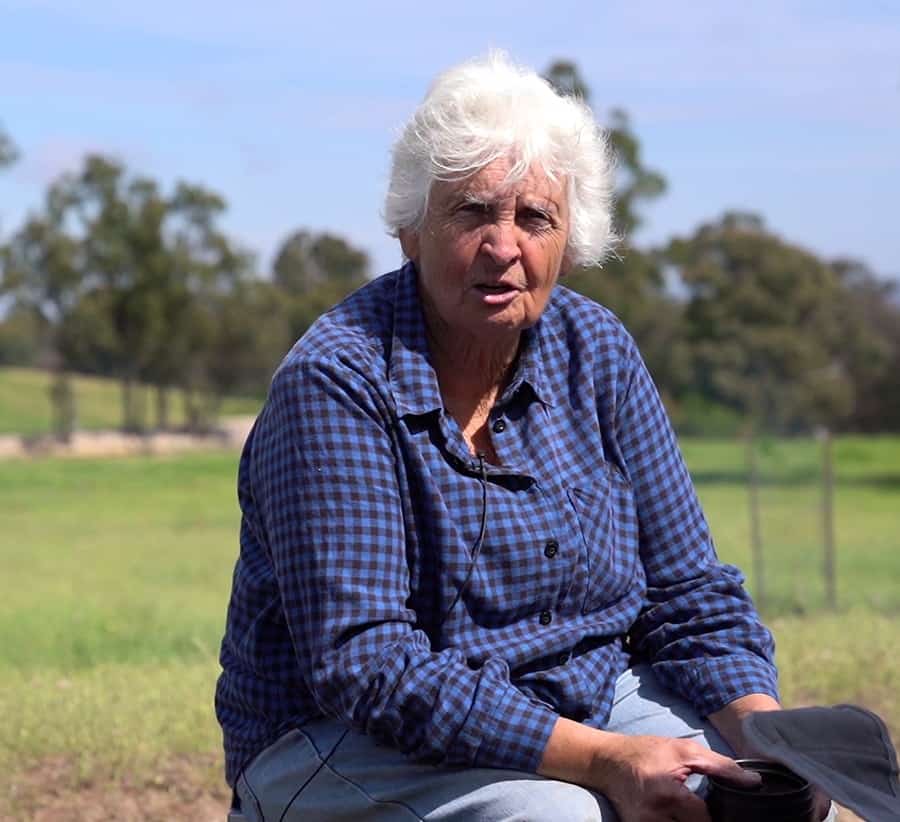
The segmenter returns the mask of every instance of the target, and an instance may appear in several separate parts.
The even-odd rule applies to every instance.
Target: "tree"
[[[165,196],[153,179],[131,175],[119,161],[98,155],[88,155],[79,174],[66,177],[59,187],[64,193],[64,222],[72,227],[81,247],[83,295],[68,327],[77,330],[67,339],[69,354],[85,369],[116,375],[122,386],[123,429],[135,431],[146,427],[146,411],[138,385],[148,381],[156,386],[157,426],[168,427],[168,393],[174,385],[182,388],[192,427],[208,427],[214,402],[206,402],[211,341],[214,335],[213,307],[249,269],[249,256],[235,248],[216,224],[227,205],[219,195],[201,186],[180,182],[171,196]]]
[[[14,303],[2,313],[0,321],[0,365],[26,366],[34,364],[40,358],[42,339],[46,337],[40,318],[26,306]]]
[[[18,151],[11,139],[0,125],[0,170],[14,163],[18,158]],[[0,246],[0,254],[3,251],[2,246]]]
[[[67,330],[83,289],[81,249],[77,240],[65,228],[65,192],[61,186],[55,185],[48,190],[43,213],[29,217],[21,229],[13,236],[4,252],[0,292],[13,297],[15,310],[30,313],[45,331],[54,375],[50,391],[54,414],[54,431],[61,440],[68,440],[75,426],[76,409],[65,345]]]
[[[23,349],[10,343],[10,334],[32,326],[45,330],[56,376],[52,393],[60,433],[67,436],[74,424],[74,406],[67,372],[74,369],[115,376],[122,384],[123,428],[140,431],[146,424],[143,383],[156,385],[157,426],[168,427],[168,393],[181,388],[191,429],[209,429],[224,392],[261,389],[290,342],[322,312],[365,281],[369,263],[365,254],[335,235],[296,232],[287,240],[276,264],[275,283],[253,280],[253,257],[233,243],[218,225],[227,205],[222,197],[204,186],[182,182],[167,196],[151,178],[133,175],[117,159],[89,154],[77,173],[64,175],[49,188],[45,210],[29,220],[2,255],[1,292],[13,297],[13,311],[0,325],[0,357],[22,357]]]
[[[88,311],[92,322],[80,324],[85,335],[77,349],[83,358],[88,352],[110,367],[122,386],[123,428],[131,432],[144,427],[144,415],[137,393],[137,386],[152,357],[156,341],[165,333],[159,285],[160,278],[164,277],[167,264],[162,234],[166,206],[154,181],[144,178],[130,178],[124,166],[116,160],[99,155],[87,155],[80,173],[66,177],[61,185],[65,193],[65,222],[73,227],[83,250],[82,275],[85,291],[91,295],[82,312]]]
[[[640,142],[632,129],[628,115],[623,109],[615,107],[609,111],[606,125],[610,146],[615,156],[618,175],[615,204],[615,225],[617,231],[626,241],[642,223],[638,210],[641,204],[661,196],[666,191],[666,182],[662,174],[645,166],[643,161]],[[545,77],[560,93],[576,97],[589,105],[590,101],[590,90],[573,62],[558,59],[549,67]]]
[[[12,164],[17,160],[19,155],[18,150],[12,140],[0,126],[0,168],[8,166]]]
[[[618,176],[614,209],[614,225],[622,241],[617,255],[599,267],[583,267],[573,271],[563,283],[613,310],[636,339],[641,351],[663,394],[669,401],[681,391],[689,375],[687,351],[681,335],[682,307],[666,293],[662,262],[655,253],[642,251],[631,245],[630,237],[641,223],[639,207],[664,193],[666,185],[663,175],[644,166],[639,140],[632,130],[628,117],[622,109],[614,108],[608,114],[607,131],[611,148],[616,158]],[[545,78],[562,94],[573,96],[589,105],[590,91],[576,65],[569,61],[557,60],[548,68]]]
[[[170,335],[159,357],[160,379],[176,379],[183,392],[189,426],[197,431],[208,428],[216,414],[222,390],[228,381],[219,377],[230,368],[229,353],[224,354],[220,339],[229,333],[227,322],[244,322],[239,317],[239,301],[253,266],[251,255],[234,245],[218,226],[218,220],[227,207],[224,198],[203,186],[181,182],[170,201],[166,233],[171,245],[170,263],[174,286],[167,292],[170,299],[167,312],[177,333]]]
[[[678,274],[687,296],[686,327],[693,354],[693,381],[705,395],[739,410],[755,429],[800,430],[840,420],[850,409],[850,385],[840,364],[839,281],[831,267],[809,252],[786,242],[767,231],[761,218],[752,214],[728,213],[716,222],[700,226],[690,238],[673,238],[665,256]]]
[[[590,90],[583,79],[577,66],[573,61],[561,59],[553,62],[547,70],[545,77],[560,94],[577,98],[588,105],[590,97]]]
[[[610,112],[610,140],[617,158],[620,175],[615,204],[616,226],[625,238],[630,237],[643,222],[638,210],[640,203],[655,199],[665,193],[667,186],[665,178],[658,172],[645,167],[642,160],[640,142],[631,128],[629,117],[624,110],[616,108]]]
[[[24,364],[32,362],[37,355],[40,344],[39,320],[27,307],[13,306],[12,310],[7,310],[0,321],[0,363]],[[18,149],[0,125],[0,170],[17,162],[19,154]],[[7,251],[0,245],[0,266]],[[0,294],[4,293],[1,283],[0,285]]]
[[[338,284],[344,287],[355,287],[366,279],[368,272],[368,259],[366,253],[354,248],[343,239],[329,233],[315,234],[305,230],[297,230],[288,236],[281,246],[273,264],[273,281],[287,294],[294,296],[306,296],[323,285]]]
[[[210,382],[217,397],[233,394],[256,394],[266,386],[274,369],[292,342],[288,316],[282,295],[272,283],[255,279],[240,282],[232,292],[219,298],[215,307],[215,332],[212,337],[209,371]]]
[[[842,421],[842,427],[865,432],[900,431],[900,382],[896,379],[900,369],[900,287],[896,282],[880,278],[862,261],[842,257],[830,263],[840,282],[839,320],[841,344],[837,354],[842,368],[853,388],[853,411]]]
[[[368,257],[364,251],[355,248],[342,238],[328,233],[315,234],[305,230],[298,230],[289,235],[278,251],[273,265],[272,280],[281,292],[286,302],[291,331],[294,337],[299,337],[319,315],[367,280],[369,268]]]

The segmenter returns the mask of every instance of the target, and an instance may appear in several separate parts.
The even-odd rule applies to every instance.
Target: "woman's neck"
[[[508,336],[499,336],[486,340],[480,339],[442,327],[437,323],[428,323],[428,339],[431,358],[441,386],[442,394],[447,388],[452,396],[467,396],[473,399],[497,394],[505,383],[518,354],[520,334],[516,332]]]
[[[498,396],[508,381],[518,354],[519,334],[506,339],[495,340],[490,344],[464,336],[436,333],[430,327],[428,337],[432,363],[436,373],[444,406],[459,426],[472,454],[481,451],[487,454],[490,462],[497,462],[487,426],[488,417]]]

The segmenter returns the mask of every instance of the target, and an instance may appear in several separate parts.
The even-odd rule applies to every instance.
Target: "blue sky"
[[[385,234],[379,217],[393,136],[439,70],[495,47],[542,71],[557,57],[576,61],[591,89],[597,116],[616,105],[626,109],[642,142],[646,162],[669,178],[669,193],[647,210],[641,242],[659,242],[735,207],[758,211],[779,234],[823,254],[861,256],[883,275],[900,276],[900,0],[713,2],[648,0],[534,3],[459,0],[441,5],[418,2],[182,2],[124,3],[119,0],[0,0],[0,121],[24,153],[17,166],[0,175],[0,233],[14,230],[27,210],[38,206],[46,184],[64,171],[77,168],[85,151],[109,152],[168,186],[179,178],[206,183],[231,203],[225,225],[238,240],[257,252],[264,271],[281,238],[297,227],[338,232],[371,253],[374,274],[392,268],[400,258],[396,242]]]

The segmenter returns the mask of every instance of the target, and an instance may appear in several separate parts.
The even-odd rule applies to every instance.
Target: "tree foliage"
[[[45,331],[45,344],[50,356],[49,364],[55,374],[51,389],[51,398],[54,410],[54,430],[61,439],[69,438],[76,424],[74,401],[69,372],[68,349],[66,343],[70,330],[69,326],[83,291],[83,283],[80,269],[83,259],[78,241],[69,231],[65,223],[65,196],[60,187],[54,186],[47,192],[43,214],[30,216],[4,249],[0,292],[13,299],[15,312],[31,317]]]
[[[640,142],[633,130],[627,113],[619,107],[614,107],[608,112],[604,123],[608,136],[609,144],[616,161],[617,180],[614,223],[617,231],[626,241],[641,224],[640,206],[661,196],[666,190],[666,180],[662,174],[646,166],[643,159]],[[558,59],[548,68],[545,77],[562,94],[576,97],[587,105],[590,105],[590,90],[574,62]]]
[[[5,130],[0,125],[0,168],[11,165],[18,159],[19,153],[17,148]]]
[[[303,297],[328,284],[353,287],[365,280],[368,272],[368,260],[365,253],[352,247],[343,239],[330,233],[316,234],[306,230],[296,230],[285,239],[276,255],[273,265],[273,281],[287,295]]]
[[[848,258],[841,258],[830,263],[841,285],[841,297],[838,308],[840,346],[837,355],[842,369],[853,387],[853,406],[849,415],[842,422],[843,427],[865,432],[900,430],[900,287],[897,282],[879,278],[864,262]]]
[[[132,174],[120,161],[100,155],[87,155],[79,171],[63,175],[50,186],[42,208],[25,222],[2,254],[2,291],[12,303],[0,325],[0,359],[36,356],[36,346],[15,346],[14,333],[39,329],[57,377],[52,392],[59,434],[67,436],[75,425],[76,410],[67,374],[73,370],[113,376],[121,381],[123,428],[140,431],[150,424],[142,384],[156,386],[156,426],[168,427],[171,391],[180,391],[191,428],[206,429],[213,423],[223,394],[262,392],[279,358],[317,316],[366,279],[368,257],[336,235],[295,231],[282,246],[271,282],[254,275],[254,258],[236,245],[219,226],[228,205],[220,195],[202,185],[180,182],[168,194],[151,178]]]
[[[672,239],[666,256],[677,271],[688,295],[685,315],[687,335],[693,354],[693,381],[705,395],[739,410],[758,426],[783,429],[802,428],[817,424],[832,424],[846,416],[852,401],[852,387],[840,362],[841,337],[838,310],[841,298],[840,280],[825,262],[769,232],[759,216],[741,213],[727,213],[718,221],[700,226],[691,237]]]
[[[369,273],[368,257],[364,252],[351,246],[346,240],[330,233],[315,234],[306,230],[298,230],[291,233],[281,245],[273,263],[272,279],[284,298],[291,335],[298,338],[320,314],[366,281]]]

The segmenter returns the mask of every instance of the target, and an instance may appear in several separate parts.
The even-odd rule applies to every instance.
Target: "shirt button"
[[[501,433],[506,430],[506,423],[501,417],[494,422],[492,426],[492,430],[496,433]]]
[[[544,555],[548,558],[552,558],[556,556],[559,549],[559,545],[557,541],[551,539],[546,542],[544,548]]]
[[[561,666],[566,664],[570,658],[570,654],[567,652],[563,652],[558,655],[557,660],[557,664]]]
[[[552,620],[552,615],[550,611],[544,611],[540,612],[539,619],[540,624],[545,626],[550,624]]]

